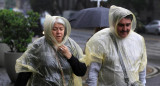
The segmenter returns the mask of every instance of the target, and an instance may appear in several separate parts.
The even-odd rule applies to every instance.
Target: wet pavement
[[[152,50],[153,43],[148,43],[150,42],[146,41],[146,47],[150,49],[147,50],[148,55],[148,59],[147,72],[147,78],[146,76],[147,80],[146,78],[147,81],[146,86],[160,86],[160,65],[155,65],[155,64],[157,60],[157,64],[159,63],[160,57],[160,53],[156,51],[155,52],[153,48]],[[93,35],[94,31],[90,29],[72,29],[71,36],[71,38],[75,40],[80,46],[84,51],[85,45],[86,43],[89,38]],[[4,67],[0,67],[0,86],[14,86],[14,83],[11,82],[6,71]],[[160,47],[157,47],[157,44],[156,47],[158,50],[159,51],[160,51]],[[83,78],[84,82],[85,80],[85,75]],[[157,55],[153,57],[154,56],[151,54]],[[155,62],[153,62],[154,60]],[[153,52],[155,53],[152,53]]]
[[[0,86],[14,86],[14,83],[11,82],[6,71],[4,67],[0,67]]]

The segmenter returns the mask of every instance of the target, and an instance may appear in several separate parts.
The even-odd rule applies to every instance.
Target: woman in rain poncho
[[[132,83],[141,81],[141,82],[144,86],[146,82],[145,78],[146,74],[146,66],[147,62],[146,49],[145,45],[144,38],[138,34],[133,31],[136,27],[136,20],[134,14],[130,11],[124,8],[116,6],[115,7],[114,5],[110,7],[109,16],[109,21],[110,27],[102,30],[93,35],[89,40],[86,45],[86,47],[85,51],[86,55],[83,59],[87,65],[90,65],[88,77],[87,81],[88,85],[89,86],[132,86],[126,84],[124,78],[124,74],[121,66],[120,59],[119,55],[118,54],[114,43],[112,38],[111,38],[110,34],[112,34],[115,39],[117,43],[119,52],[120,52],[129,78],[129,83],[131,84]]]
[[[86,65],[78,60],[82,57],[83,53],[81,49],[77,43],[69,37],[71,31],[71,27],[69,23],[65,18],[58,16],[53,16],[47,15],[44,22],[44,36],[34,41],[28,48],[25,52],[16,62],[16,72],[19,73],[15,86],[25,86],[26,82],[28,86],[82,86],[82,82],[81,78],[76,76],[82,76],[85,74],[86,70]]]

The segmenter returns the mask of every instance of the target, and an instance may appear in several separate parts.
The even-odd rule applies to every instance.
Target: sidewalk
[[[0,86],[14,86],[14,83],[11,82],[5,69],[5,68],[0,67]]]
[[[11,82],[5,69],[5,68],[0,67],[0,86],[14,86],[14,83]],[[147,65],[147,79],[151,79],[155,77],[160,75],[160,67],[154,67],[149,65],[148,67]],[[152,85],[156,83],[154,82],[150,82],[148,81],[146,85],[147,86],[160,86],[160,85]],[[85,77],[86,79],[87,73],[83,78],[83,84],[85,81]]]

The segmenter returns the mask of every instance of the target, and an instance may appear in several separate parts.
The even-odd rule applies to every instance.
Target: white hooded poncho
[[[58,61],[56,60],[56,56],[57,56],[59,60],[63,70],[64,74],[65,81],[67,86],[82,86],[82,82],[81,78],[74,75],[70,65],[67,61],[67,59],[58,51],[56,46],[59,46],[63,44],[67,46],[74,57],[77,57],[78,59],[82,57],[83,53],[81,49],[77,43],[69,37],[71,31],[71,27],[69,23],[65,18],[57,16],[53,16],[47,15],[45,19],[44,26],[44,28],[45,36],[42,37],[34,41],[28,48],[20,58],[16,60],[16,71],[17,73],[22,72],[32,72],[32,75],[27,84],[27,86],[63,86],[62,77],[60,69],[61,69],[59,65],[58,66]],[[52,34],[52,29],[56,18],[62,18],[62,19],[65,23],[65,35],[63,40],[62,43],[59,44],[55,39]]]
[[[120,63],[118,54],[117,53],[116,48],[109,34],[110,33],[112,33],[114,36],[116,40],[124,63],[127,71],[128,76],[131,82],[139,81],[139,72],[143,71],[145,69],[147,62],[146,49],[145,45],[144,38],[138,34],[134,32],[134,30],[136,27],[136,20],[134,15],[133,14],[133,13],[126,9],[119,7],[115,6],[111,6],[109,13],[109,20],[110,28],[107,28],[100,31],[94,34],[89,40],[86,45],[85,53],[86,55],[83,59],[84,62],[88,65],[89,65],[93,62],[97,62],[101,64],[102,65],[98,76],[98,85],[96,86],[126,86],[126,84],[124,81],[124,76],[122,68]],[[132,14],[133,16],[132,24],[130,33],[129,34],[126,38],[122,38],[119,36],[118,36],[116,28],[119,21],[126,16]]]

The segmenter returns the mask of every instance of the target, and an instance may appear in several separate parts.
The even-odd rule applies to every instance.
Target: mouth
[[[124,31],[123,29],[121,32],[120,30],[119,36],[123,38],[127,36],[129,34],[129,30]]]
[[[60,36],[56,36],[57,39],[58,37],[58,39],[62,37]]]
[[[126,30],[122,30],[121,33],[123,33],[127,32],[128,34],[129,30],[124,31]]]
[[[58,37],[62,37],[60,36],[55,36]]]
[[[123,34],[128,34],[128,32],[126,31],[124,32],[120,32]]]
[[[123,29],[121,32],[123,34],[128,34],[129,32],[129,30],[124,31]]]
[[[125,36],[128,35],[128,32],[121,32],[121,35]]]

